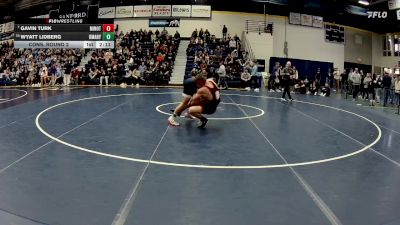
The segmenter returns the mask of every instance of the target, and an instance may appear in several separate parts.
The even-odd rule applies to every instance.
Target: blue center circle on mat
[[[378,135],[374,141],[360,149],[347,154],[319,160],[301,162],[278,164],[241,166],[243,165],[215,165],[191,164],[168,162],[128,157],[106,153],[83,147],[69,143],[58,138],[44,130],[40,124],[40,119],[43,114],[55,108],[65,105],[87,100],[114,97],[128,96],[151,95],[177,94],[177,92],[162,92],[160,93],[143,93],[121,94],[101,96],[91,97],[73,100],[54,105],[42,111],[36,116],[35,123],[38,130],[51,139],[59,143],[72,148],[78,150],[106,157],[117,159],[143,163],[148,163],[157,165],[178,167],[212,169],[260,169],[279,168],[309,165],[323,163],[342,159],[350,157],[366,151],[378,142],[382,136],[382,132],[377,124],[365,117],[356,113],[342,109],[326,105],[302,101],[293,101],[302,104],[307,104],[335,110],[355,116],[368,122],[374,126],[378,130]],[[223,94],[227,96],[234,96],[254,98],[258,98],[271,99],[280,101],[280,98],[275,97],[252,95],[228,94]]]
[[[210,120],[239,120],[250,119],[254,118],[259,117],[265,114],[264,110],[261,109],[256,107],[242,104],[232,103],[221,102],[219,108],[218,106],[217,111],[224,111],[224,109],[221,105],[237,107],[241,107],[248,108],[258,111],[260,113],[253,115],[248,115],[240,117],[206,117]],[[159,105],[156,108],[157,111],[165,115],[172,115],[172,113],[171,113],[161,110],[167,106],[171,106],[171,108],[175,108],[180,102],[174,102],[172,103],[167,103]],[[243,112],[240,114],[244,114]]]

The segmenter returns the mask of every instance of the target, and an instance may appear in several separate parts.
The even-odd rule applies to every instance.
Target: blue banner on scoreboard
[[[149,19],[149,27],[179,27],[180,25],[180,19]]]

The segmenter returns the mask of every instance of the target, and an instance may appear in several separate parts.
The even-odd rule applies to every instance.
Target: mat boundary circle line
[[[316,103],[301,101],[295,101],[293,102],[308,104],[332,109],[353,115],[365,120],[375,126],[378,131],[378,137],[371,143],[356,151],[346,154],[334,157],[318,160],[295,163],[265,165],[243,166],[224,166],[200,164],[191,164],[167,162],[161,161],[147,160],[130,157],[126,157],[97,151],[71,144],[51,135],[42,128],[39,121],[41,116],[45,113],[57,107],[81,101],[93,99],[98,99],[110,97],[145,95],[152,95],[175,94],[180,92],[171,92],[149,93],[142,93],[120,94],[98,96],[72,100],[60,103],[47,108],[38,114],[35,119],[35,124],[39,131],[52,140],[72,148],[82,151],[106,157],[129,161],[144,163],[148,163],[156,165],[191,168],[212,169],[261,169],[280,168],[302,166],[324,163],[350,157],[366,151],[377,143],[381,138],[382,132],[377,124],[365,117],[356,113],[331,106]],[[251,95],[228,94],[223,95],[232,96],[249,97],[281,100],[277,97],[263,96]]]

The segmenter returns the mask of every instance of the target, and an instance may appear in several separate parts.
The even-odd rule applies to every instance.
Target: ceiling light
[[[363,5],[368,6],[370,4],[369,1],[365,0],[359,0],[358,3]]]

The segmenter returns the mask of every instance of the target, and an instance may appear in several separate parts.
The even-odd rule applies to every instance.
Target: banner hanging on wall
[[[290,12],[289,21],[290,24],[300,25],[301,23],[301,15],[300,13],[296,13]]]
[[[6,33],[13,32],[14,30],[14,21],[10,22],[4,24],[4,32]]]
[[[191,15],[191,5],[173,5],[172,8],[172,16],[175,17],[190,17]]]
[[[400,8],[400,0],[388,0],[388,6],[389,10],[393,10],[398,9]]]
[[[191,16],[193,17],[206,18],[210,18],[211,16],[211,6],[209,5],[192,5],[192,11]]]
[[[115,17],[118,18],[126,18],[133,17],[133,6],[118,6],[117,8],[116,6],[116,10]]]
[[[102,7],[104,8],[99,8],[98,14],[98,18],[114,18],[115,16],[115,7]]]
[[[179,27],[180,25],[180,19],[149,19],[149,27]]]
[[[150,5],[137,5],[139,6],[134,6],[134,13],[133,17],[151,17],[152,15],[152,6]]]
[[[170,17],[171,15],[171,5],[153,5],[153,11],[152,16],[155,17]]]
[[[305,14],[301,14],[301,25],[306,26],[312,26],[313,24],[313,17],[310,15]]]
[[[313,27],[322,28],[323,28],[323,17],[317,16],[313,16]]]

